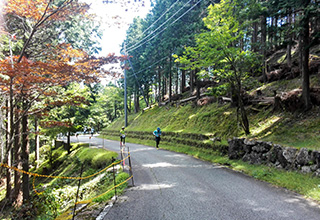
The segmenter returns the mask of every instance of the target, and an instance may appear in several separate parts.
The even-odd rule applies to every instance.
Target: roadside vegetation
[[[17,209],[13,208],[3,210],[5,200],[3,200],[5,196],[5,185],[1,185],[0,201],[4,201],[0,205],[1,210],[0,219],[72,219],[72,215],[79,182],[79,180],[75,179],[60,178],[36,177],[33,182],[33,192],[31,192],[32,199],[26,204]],[[112,164],[112,158],[117,158],[117,153],[103,149],[95,148],[89,148],[88,144],[73,143],[69,156],[63,145],[59,147],[55,148],[49,145],[45,145],[41,147],[41,164],[38,169],[32,168],[30,172],[44,175],[64,177],[87,177],[96,173]],[[77,202],[97,197],[91,203],[78,204],[77,207],[82,207],[82,211],[77,213],[77,218],[88,219],[94,219],[98,211],[103,209],[106,203],[115,195],[114,189],[105,195],[104,193],[114,186],[113,172],[109,171],[105,171],[90,178],[81,179],[81,185]],[[123,172],[118,166],[118,171],[115,175],[117,185],[128,178],[128,174]],[[117,187],[117,195],[121,194],[127,183]],[[31,154],[31,161],[34,157],[34,154]],[[32,180],[35,177],[31,176]],[[96,197],[102,194],[104,195]]]

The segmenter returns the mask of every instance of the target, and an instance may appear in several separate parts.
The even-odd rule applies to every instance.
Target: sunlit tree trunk
[[[40,143],[39,129],[38,124],[38,118],[36,115],[35,119],[34,124],[35,122],[35,167],[38,168],[39,159]]]
[[[5,162],[10,166],[12,166],[12,149],[14,134],[14,121],[13,123],[14,118],[13,114],[14,110],[13,101],[13,77],[11,77],[10,80],[10,92],[8,106],[9,111],[8,114],[8,125],[7,130],[9,134],[8,135],[7,143],[6,156]],[[12,191],[11,181],[12,171],[9,169],[7,169],[6,179],[7,177],[6,186],[6,199],[11,200],[10,198]]]
[[[186,85],[186,76],[185,72],[187,71],[183,70],[181,72],[181,93],[183,93],[185,89]]]
[[[194,88],[194,70],[191,70],[190,73],[190,95],[192,95]]]
[[[169,86],[168,94],[169,92],[169,102],[173,101],[172,100],[172,56],[170,56],[169,63],[169,83],[168,88]]]

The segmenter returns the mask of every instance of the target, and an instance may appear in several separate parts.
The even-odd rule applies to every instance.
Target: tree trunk
[[[14,158],[12,165],[13,163],[13,166],[18,168],[21,169],[22,167],[20,153],[21,155],[21,143],[21,136],[20,123],[17,123],[15,127],[14,149],[13,159]],[[21,192],[21,176],[20,172],[14,171],[14,188],[12,196],[13,202],[14,200],[16,204],[19,204],[20,203],[19,199],[19,195]],[[20,117],[17,114],[16,113],[16,118]]]
[[[288,66],[290,70],[292,66],[292,58],[291,54],[292,44],[292,18],[291,9],[288,15],[288,25],[289,27],[287,33],[288,44],[287,46],[287,50],[286,54],[287,52],[286,58],[287,56],[287,66]]]
[[[256,22],[254,22],[253,25],[252,41],[252,50],[253,52],[257,52],[257,48],[258,34],[258,23]]]
[[[136,90],[135,89],[134,96],[134,103],[135,113],[138,113],[140,109],[140,106],[139,103],[140,105],[139,100],[139,92]]]
[[[28,172],[29,170],[29,149],[28,130],[28,117],[26,113],[22,118],[22,144],[21,148],[22,152],[21,156],[22,162],[22,166],[24,171]],[[22,179],[23,203],[24,202],[29,202],[29,175],[28,175],[24,173]],[[23,110],[26,111],[27,111],[28,107],[28,101],[26,100],[24,100],[23,105]]]
[[[181,78],[181,93],[183,93],[185,89],[186,85],[186,76],[185,72],[187,71],[183,70],[182,69]]]
[[[230,87],[231,93],[231,106],[234,107],[238,106],[239,105],[238,102],[238,98],[239,100],[238,96],[237,91],[233,82],[230,82],[230,85],[231,89]]]
[[[10,94],[8,103],[9,107],[8,118],[8,124],[7,131],[9,132],[7,142],[6,156],[6,160],[5,162],[10,166],[12,166],[12,149],[14,134],[14,124],[13,120],[14,120],[13,114],[14,110],[13,101],[13,79],[11,76],[10,81]],[[6,200],[7,198],[10,202],[11,201],[11,197],[10,199],[12,189],[11,185],[11,181],[12,171],[9,169],[7,169],[6,178]]]
[[[38,118],[36,115],[35,119],[34,123],[35,123],[35,150],[35,164],[36,170],[39,166],[39,159],[40,143],[39,129],[38,124]]]
[[[262,71],[262,76],[263,82],[266,82],[267,80],[267,71],[266,54],[266,22],[266,18],[263,14],[263,16],[261,16],[261,52],[263,64]]]
[[[11,201],[11,194],[12,190],[11,181],[12,172],[11,169],[7,169],[6,176],[6,198],[10,203]],[[12,166],[12,150],[9,150],[6,155],[5,162],[5,163],[9,165],[7,166]]]
[[[176,83],[175,90],[175,94],[178,94],[179,92],[179,71],[176,71]]]
[[[117,103],[115,99],[114,104],[114,119],[118,118],[117,117]]]
[[[131,113],[132,101],[132,94],[131,96],[130,94],[129,98],[128,102],[129,100],[128,109],[129,113]]]
[[[247,136],[248,135],[250,134],[249,121],[247,117],[247,115],[243,102],[241,94],[240,93],[239,100],[239,106],[241,115],[242,125],[243,128]]]
[[[161,96],[161,72],[159,66],[158,68],[158,103],[160,106],[161,99],[162,101]]]
[[[237,79],[237,89],[236,89],[238,100],[238,112],[240,109],[241,119],[241,124],[244,130],[246,135],[250,134],[249,122],[246,111],[244,106],[243,99],[241,92],[242,88],[241,82],[241,78],[235,74]]]
[[[67,135],[67,150],[69,155],[71,152],[71,143],[70,138],[71,134],[70,130],[68,130]],[[70,119],[69,120],[70,122]]]
[[[190,96],[194,95],[193,94],[194,86],[194,70],[191,70],[190,73]]]
[[[195,70],[195,76],[194,74],[195,78],[196,90],[196,97],[198,101],[200,98],[200,84],[197,73],[198,70]]]
[[[161,96],[161,74],[160,67],[158,67],[158,86],[159,84],[158,91],[158,102],[160,105],[161,99],[162,101]]]
[[[306,13],[306,8],[307,8],[310,1],[311,0],[304,0],[303,3],[303,7],[305,10],[305,12],[301,21],[301,33],[300,33],[302,37],[301,40],[302,40],[301,45],[301,49],[302,55],[301,53],[302,63],[302,81],[303,79],[302,86],[302,99],[304,103],[304,107],[306,111],[310,109],[311,109],[312,105],[310,95],[310,89],[309,68],[308,66],[309,62],[309,15],[307,11]]]
[[[1,157],[0,162],[3,163],[4,163],[4,158],[7,145],[7,137],[8,139],[7,132],[7,124],[6,120],[8,117],[7,112],[9,111],[4,111],[5,112],[5,116],[2,115],[3,111],[2,112],[1,110],[0,121],[0,126],[4,126],[2,127],[6,129],[1,129],[0,135],[1,135],[1,153]],[[6,110],[8,106],[8,102],[6,98],[5,99],[4,102],[5,104]],[[0,173],[0,177],[2,173],[2,171],[1,170]]]
[[[164,101],[164,97],[166,94],[166,87],[167,89],[166,84],[166,78],[164,74],[163,75],[162,73],[163,77],[162,80],[163,78],[162,83],[162,95]]]
[[[168,84],[169,90],[169,102],[173,101],[172,100],[172,56],[170,56],[169,63],[169,86]]]

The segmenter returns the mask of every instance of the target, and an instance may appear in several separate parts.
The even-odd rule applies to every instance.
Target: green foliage
[[[125,188],[127,187],[128,183],[126,182],[124,183],[123,182],[127,180],[129,178],[129,174],[124,172],[123,172],[116,175],[116,185],[121,184],[120,187],[119,185],[116,189],[118,195],[122,193]],[[93,200],[95,202],[101,202],[109,200],[115,195],[115,190],[111,190],[111,191]],[[112,188],[113,186],[109,187],[105,190],[106,191]]]
[[[226,83],[213,87],[208,88],[208,93],[213,96],[219,97],[221,96],[225,96],[230,89],[230,85],[227,83]]]
[[[108,166],[112,163],[112,157],[117,158],[117,153],[108,151],[104,149],[92,148],[88,148],[87,144],[75,143],[77,144],[73,144],[71,154],[67,154],[67,153],[62,146],[56,149],[52,149],[52,164],[48,161],[51,159],[47,156],[51,150],[50,145],[46,145],[41,148],[41,159],[43,162],[38,170],[31,171],[41,174],[45,172],[47,175],[61,176],[80,176],[81,167],[84,163],[84,168],[82,176],[88,176],[95,173]],[[55,219],[60,213],[65,211],[69,208],[74,205],[79,180],[42,178],[37,177],[34,184],[38,192],[43,192],[39,195],[32,192],[30,202],[20,207],[19,209],[12,212],[11,217],[14,219]],[[89,199],[104,193],[113,186],[113,175],[109,172],[104,172],[94,177],[87,179],[81,181],[80,196],[78,200],[82,200]],[[128,174],[118,173],[116,177],[117,185],[128,178]],[[99,199],[99,201],[106,201],[114,195],[114,190],[111,193],[106,195]],[[127,182],[116,189],[119,195],[127,185]]]
[[[43,193],[39,195],[35,194],[32,194],[32,197],[29,202],[23,205],[16,210],[12,214],[12,219],[32,219],[39,220],[54,219],[57,217],[58,213],[59,206],[60,206],[56,199],[53,195],[51,190],[50,189],[46,189],[46,190],[42,192]]]
[[[98,130],[100,130],[108,125],[117,118],[123,115],[123,89],[119,88],[118,87],[109,85],[109,86],[104,87],[99,93],[96,98],[96,102],[91,105],[90,108],[90,113],[91,111],[90,118],[92,119],[90,123],[91,124]]]
[[[116,152],[106,151],[105,149],[95,148],[82,148],[79,152],[78,154],[79,160],[83,163],[93,166],[95,168],[99,168],[106,167],[106,164],[108,164],[112,163],[112,158],[116,158],[117,157],[117,153]]]

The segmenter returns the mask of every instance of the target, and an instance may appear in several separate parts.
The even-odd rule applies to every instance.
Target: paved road
[[[152,147],[127,143],[131,153],[135,186],[129,188],[124,195],[120,197],[104,218],[104,220],[131,219],[129,220],[155,220],[159,219],[164,220],[204,220],[208,219],[213,220],[263,220],[320,220],[320,209],[319,205],[307,200],[296,194],[283,189],[273,187],[266,183],[261,182],[237,172],[209,163],[201,161],[189,156],[164,150],[157,150]],[[90,141],[90,144],[97,144],[114,151],[119,151],[119,142],[103,140],[95,137],[89,139],[88,136],[78,136],[79,141],[86,142]]]

